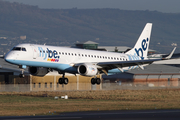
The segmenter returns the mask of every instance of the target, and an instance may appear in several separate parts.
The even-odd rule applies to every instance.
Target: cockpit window
[[[21,47],[15,47],[11,50],[21,51]]]
[[[18,51],[26,51],[26,48],[20,47],[15,47],[11,50]]]
[[[22,51],[26,51],[26,48],[22,48]]]

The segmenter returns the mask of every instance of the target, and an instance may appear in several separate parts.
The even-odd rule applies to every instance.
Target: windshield
[[[20,47],[15,47],[11,50],[16,51],[26,51],[26,48]]]

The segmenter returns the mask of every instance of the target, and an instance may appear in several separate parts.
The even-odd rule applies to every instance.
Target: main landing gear
[[[99,85],[101,82],[100,78],[92,78],[91,80],[91,84],[94,85],[95,84]]]
[[[62,78],[59,78],[59,84],[63,84],[67,85],[68,83],[68,78],[66,78],[64,77],[65,73],[64,72]]]
[[[68,78],[59,78],[59,84],[66,84],[64,85],[68,84]]]
[[[68,78],[65,78],[65,73],[58,72],[60,73],[58,74],[63,74],[62,78],[59,78],[58,84],[59,82],[59,84],[63,84],[67,85],[68,83]],[[97,84],[98,86],[101,82],[101,79],[99,78],[95,78],[97,77],[91,79],[91,83],[92,85]]]

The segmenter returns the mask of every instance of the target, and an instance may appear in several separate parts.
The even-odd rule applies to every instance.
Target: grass
[[[79,91],[57,92],[16,92],[4,92],[0,93],[0,116],[12,116],[33,115],[46,115],[59,114],[65,112],[82,111],[86,111],[109,110],[125,110],[160,109],[180,109],[180,89],[166,89],[164,90],[120,90],[98,91]],[[53,98],[58,95],[60,97],[68,94],[69,100],[60,99],[56,100]],[[48,97],[42,97],[46,95]]]

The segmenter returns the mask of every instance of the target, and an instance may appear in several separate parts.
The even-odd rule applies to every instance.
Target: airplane
[[[5,61],[6,61],[12,64],[18,65],[22,72],[19,76],[24,78],[24,69],[28,68],[29,74],[36,76],[45,76],[49,72],[55,70],[63,76],[58,80],[59,84],[68,84],[69,79],[65,77],[65,73],[70,73],[75,75],[78,74],[85,76],[93,77],[91,80],[91,84],[100,84],[101,82],[100,78],[97,78],[97,75],[102,74],[107,74],[105,75],[112,74],[127,71],[132,69],[139,68],[144,69],[144,66],[148,65],[156,61],[170,59],[176,48],[165,58],[161,59],[148,59],[147,55],[149,46],[152,26],[152,23],[147,23],[144,28],[141,34],[134,47],[130,50],[125,53],[119,53],[103,51],[91,50],[75,48],[71,48],[54,46],[43,45],[31,44],[20,44],[12,48],[5,56]]]

